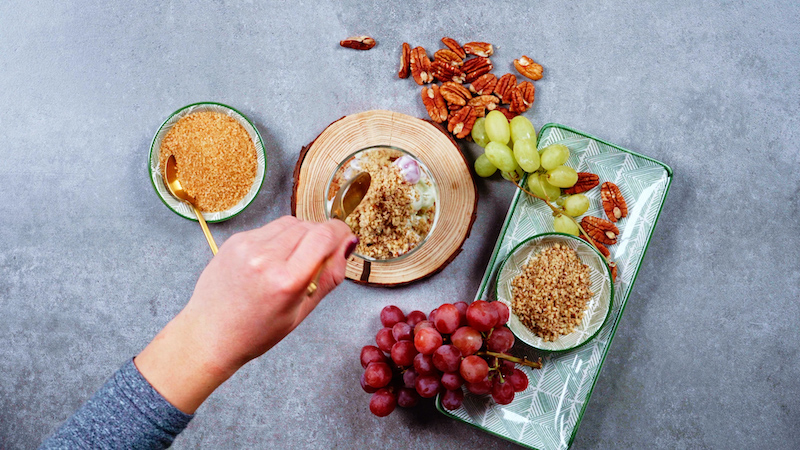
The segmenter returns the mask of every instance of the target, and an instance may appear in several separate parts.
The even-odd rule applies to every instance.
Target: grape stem
[[[513,180],[510,180],[515,186],[525,193],[533,197],[541,200],[552,210],[554,214],[564,215],[574,222],[582,234],[585,235],[590,244],[601,256],[610,267],[612,267],[616,264],[606,257],[599,249],[592,237],[587,233],[576,219],[568,214],[562,209],[555,206],[546,199],[535,194],[529,191]]]
[[[526,358],[520,358],[501,353],[494,352],[488,351],[483,351],[475,353],[479,356],[489,356],[510,361],[533,368],[537,369],[541,369],[542,366],[541,359],[538,361],[530,361]]]

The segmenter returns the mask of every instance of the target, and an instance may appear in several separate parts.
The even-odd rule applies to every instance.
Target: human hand
[[[166,326],[135,360],[136,366],[149,382],[171,403],[185,412],[193,412],[211,392],[247,362],[269,350],[297,326],[316,306],[323,297],[343,280],[346,266],[346,258],[354,250],[357,240],[346,224],[336,219],[322,224],[302,221],[287,215],[258,229],[236,234],[227,240],[200,276],[191,299],[183,310]],[[306,296],[306,288],[324,264],[317,290],[312,296]]]

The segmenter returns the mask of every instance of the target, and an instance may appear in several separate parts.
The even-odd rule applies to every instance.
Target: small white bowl
[[[594,338],[609,318],[613,302],[613,284],[610,270],[601,254],[586,242],[574,236],[561,233],[542,233],[527,239],[514,248],[498,270],[496,299],[507,305],[511,311],[508,326],[518,339],[536,349],[551,352],[560,352],[574,349]],[[576,251],[581,262],[589,266],[591,290],[594,294],[589,300],[581,322],[572,333],[560,337],[554,341],[546,341],[526,327],[513,312],[511,307],[513,296],[511,283],[522,271],[531,258],[543,250],[552,247],[557,244],[565,245]]]
[[[215,212],[202,212],[203,216],[207,222],[220,222],[229,219],[243,211],[254,199],[258,193],[264,181],[266,169],[266,155],[262,138],[256,127],[242,113],[231,107],[223,104],[212,102],[201,102],[188,105],[174,112],[159,128],[151,144],[149,159],[149,175],[154,188],[164,204],[175,213],[189,220],[197,221],[194,211],[189,205],[173,197],[165,186],[159,162],[161,144],[165,136],[180,119],[192,113],[210,111],[227,115],[235,119],[246,130],[256,149],[257,165],[256,176],[248,193],[235,205],[227,210]]]

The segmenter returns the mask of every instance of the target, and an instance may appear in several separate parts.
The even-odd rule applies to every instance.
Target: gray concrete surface
[[[509,70],[512,59],[527,53],[546,67],[530,117],[536,125],[559,122],[663,161],[675,168],[674,184],[573,448],[800,448],[800,275],[798,201],[800,194],[800,8],[792,1],[770,2],[419,2],[113,2],[1,1],[0,7],[0,448],[33,448],[87,399],[122,362],[136,354],[187,300],[210,254],[198,226],[165,209],[147,179],[146,158],[152,134],[171,111],[194,101],[213,100],[233,105],[252,118],[266,139],[270,168],[261,194],[245,213],[212,229],[218,241],[289,213],[290,175],[298,150],[335,118],[376,107],[423,116],[416,84],[396,78],[398,50],[403,40],[436,49],[441,36],[495,42],[498,70]],[[428,410],[373,418],[358,384],[357,350],[374,338],[380,308],[388,303],[428,310],[445,301],[472,299],[513,191],[507,184],[480,180],[479,217],[462,254],[441,275],[402,289],[384,290],[344,283],[284,342],[237,374],[208,400],[174,448],[510,448],[514,445]],[[339,39],[362,32],[376,37],[379,46],[364,53],[338,48]]]

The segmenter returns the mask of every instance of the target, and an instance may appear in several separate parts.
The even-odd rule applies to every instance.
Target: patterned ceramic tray
[[[539,371],[523,367],[531,382],[526,390],[517,394],[513,403],[504,406],[495,404],[489,396],[466,395],[462,407],[454,411],[446,411],[437,399],[437,407],[442,413],[496,435],[527,447],[544,450],[569,448],[573,441],[625,307],[672,180],[672,170],[662,163],[557,124],[547,124],[539,132],[539,149],[558,142],[569,146],[571,155],[567,164],[578,170],[598,174],[601,181],[612,181],[619,186],[628,206],[628,216],[619,222],[620,236],[617,244],[609,247],[612,259],[617,262],[619,270],[611,315],[594,339],[574,350],[561,353],[543,354],[517,342],[514,349],[515,354],[524,354],[530,358],[542,357],[543,367]],[[552,214],[544,203],[517,190],[475,299],[495,300],[493,287],[498,269],[514,247],[525,239],[538,233],[552,231]],[[598,187],[584,193],[591,199],[591,206],[587,214],[604,217]]]

